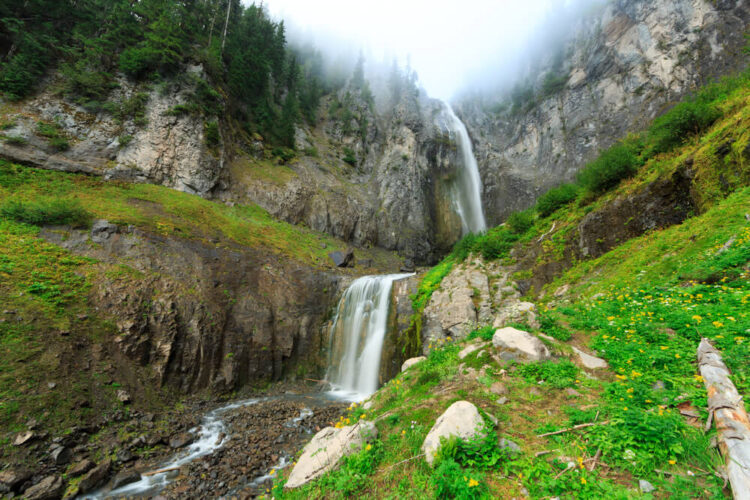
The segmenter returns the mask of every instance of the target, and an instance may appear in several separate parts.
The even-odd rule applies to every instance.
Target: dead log
[[[719,447],[727,462],[727,471],[735,500],[750,500],[750,421],[744,407],[742,397],[730,379],[730,372],[722,360],[720,352],[704,337],[699,345],[697,354],[700,373],[703,378],[708,395],[708,403],[709,419],[713,418],[718,433]]]

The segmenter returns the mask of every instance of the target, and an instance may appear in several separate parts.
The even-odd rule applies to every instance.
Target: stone
[[[482,432],[484,426],[484,422],[476,407],[472,403],[465,401],[458,401],[450,406],[437,420],[427,435],[421,448],[425,454],[425,458],[428,464],[432,466],[436,455],[439,449],[441,438],[447,438],[451,436],[455,436],[464,439],[470,439],[478,435]]]
[[[501,438],[499,441],[499,447],[502,449],[507,449],[513,452],[520,453],[521,449],[519,445],[512,441],[505,438]]]
[[[577,355],[579,359],[585,368],[590,369],[601,369],[608,368],[608,364],[605,360],[592,355],[588,354],[581,350],[575,347],[572,347],[573,350]]]
[[[32,473],[30,470],[21,468],[17,469],[9,469],[0,471],[0,484],[4,485],[8,490],[13,491],[17,490],[23,483],[32,477]]]
[[[403,372],[407,370],[411,367],[420,362],[426,360],[426,357],[422,356],[419,357],[411,358],[407,360],[403,363],[401,368],[401,372]]]
[[[535,361],[541,361],[550,358],[550,353],[547,347],[536,337],[527,332],[510,327],[506,327],[497,330],[494,335],[492,342],[495,347],[509,349],[517,351],[530,360]]]
[[[121,449],[116,453],[116,457],[117,461],[121,463],[125,463],[131,461],[135,458],[134,456],[129,450],[125,449]]]
[[[520,323],[524,322],[533,327],[538,328],[539,324],[536,318],[536,307],[533,303],[512,301],[499,309],[492,326],[500,329],[510,323]]]
[[[129,404],[131,401],[131,397],[130,395],[127,391],[120,389],[116,391],[116,395],[117,399],[124,404]]]
[[[88,472],[95,467],[95,463],[89,459],[85,459],[78,462],[68,471],[68,477],[77,477]]]
[[[72,453],[70,449],[64,446],[60,446],[55,448],[51,451],[50,455],[56,465],[64,465],[70,462],[72,457]]]
[[[350,267],[354,262],[354,253],[352,249],[347,249],[346,252],[337,251],[329,253],[328,255],[334,263],[336,267],[343,268]]]
[[[194,439],[194,435],[187,433],[181,433],[171,437],[169,441],[169,446],[174,449],[182,448],[192,443]]]
[[[101,244],[110,238],[110,236],[118,232],[118,228],[117,225],[109,223],[107,220],[98,220],[94,222],[91,231],[91,238],[93,242]]]
[[[304,448],[286,483],[285,488],[297,488],[318,477],[326,472],[335,468],[343,457],[360,450],[366,442],[377,437],[377,429],[373,422],[361,421],[354,425],[340,428],[326,427],[315,435],[311,441]]]
[[[363,409],[365,410],[369,410],[373,407],[373,403],[371,400],[367,400],[369,401],[364,402],[362,406]]]
[[[505,395],[509,393],[509,391],[505,385],[500,382],[494,382],[490,388],[490,392],[497,395]]]
[[[470,354],[482,348],[481,344],[477,344],[475,343],[469,345],[462,350],[459,354],[459,359],[463,359],[465,358]]]
[[[579,397],[583,396],[579,392],[572,388],[567,388],[565,391],[568,396],[575,397]]]
[[[56,500],[62,498],[65,491],[66,484],[60,476],[48,476],[35,485],[27,489],[24,493],[23,497],[28,500]]]
[[[141,480],[141,475],[136,470],[132,469],[127,469],[122,471],[121,471],[115,476],[113,480],[112,489],[116,489],[121,487]]]
[[[656,489],[649,481],[643,480],[639,480],[639,489],[644,493],[650,493],[656,490]]]
[[[58,385],[54,382],[48,382],[47,385],[50,390],[55,389],[57,386]]]
[[[79,494],[87,493],[95,489],[106,481],[111,469],[111,461],[106,460],[89,471],[81,480],[78,487]]]
[[[13,446],[22,446],[28,443],[34,439],[37,435],[32,431],[28,431],[17,434],[13,442]]]

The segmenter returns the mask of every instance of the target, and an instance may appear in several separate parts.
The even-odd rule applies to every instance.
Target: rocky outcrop
[[[182,110],[194,89],[194,80],[205,78],[202,67],[190,66],[185,69],[186,77],[180,81],[188,83],[173,82],[167,91],[138,87],[123,77],[118,80],[118,87],[110,97],[111,101],[134,112],[91,112],[79,106],[64,100],[51,88],[25,103],[19,113],[11,113],[6,117],[14,126],[4,131],[5,135],[22,138],[26,143],[17,145],[0,140],[0,156],[18,163],[49,169],[98,175],[108,178],[160,184],[190,193],[208,196],[217,185],[223,166],[223,150],[212,151],[206,143],[204,130],[206,117]],[[57,147],[38,131],[38,122],[54,124],[60,136],[65,138],[68,149]]]
[[[484,426],[484,422],[476,407],[472,403],[465,401],[459,401],[454,403],[438,418],[433,426],[428,433],[421,448],[425,456],[427,463],[432,466],[441,445],[441,439],[447,439],[453,436],[458,438],[467,440],[477,436],[482,432]]]
[[[294,369],[322,372],[325,361],[322,353],[327,315],[336,302],[340,276],[332,272],[314,269],[266,251],[217,242],[214,246],[186,239],[162,237],[130,228],[122,228],[97,244],[92,244],[87,231],[43,230],[44,238],[76,253],[119,265],[123,272],[110,274],[94,284],[89,299],[115,323],[119,333],[108,348],[116,358],[127,360],[126,366],[140,367],[160,385],[186,392],[209,388],[221,391],[233,390],[255,380],[277,379]],[[128,388],[137,397],[140,378],[133,373]]]
[[[316,478],[337,466],[340,460],[345,456],[360,450],[365,443],[377,437],[377,429],[372,422],[362,421],[354,425],[339,428],[327,427],[316,434],[311,442],[307,444],[285,484],[285,488],[297,488]]]
[[[746,42],[743,37],[750,20],[750,10],[744,0],[725,0],[717,2],[702,0],[631,0],[610,2],[581,21],[569,38],[558,43],[559,49],[531,59],[525,74],[516,81],[516,96],[526,93],[529,99],[512,101],[507,92],[462,100],[456,110],[466,124],[473,139],[484,186],[483,197],[488,224],[501,223],[512,211],[526,208],[541,194],[554,185],[571,180],[582,166],[629,131],[639,131],[669,106],[700,85],[718,76],[739,70],[748,63],[742,49]],[[561,90],[545,94],[543,83],[549,76],[562,81]]]

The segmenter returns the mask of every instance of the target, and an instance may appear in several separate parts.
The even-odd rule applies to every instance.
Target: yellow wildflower
[[[370,444],[368,444],[365,449],[367,450],[365,451],[368,451],[372,449],[372,445]]]
[[[468,483],[469,488],[477,486],[479,483],[479,482],[472,478],[471,478]]]
[[[676,464],[676,460],[672,459],[671,459],[667,462],[671,465],[675,465]]]

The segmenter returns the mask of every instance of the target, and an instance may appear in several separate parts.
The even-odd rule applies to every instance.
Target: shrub
[[[550,190],[539,198],[536,204],[535,208],[538,214],[542,217],[547,217],[562,207],[575,200],[580,189],[575,184],[566,183]]]
[[[511,231],[516,234],[521,235],[527,232],[534,224],[534,218],[532,210],[527,210],[522,212],[515,212],[510,215],[507,221],[507,223]]]
[[[569,79],[568,73],[559,75],[549,71],[545,76],[541,88],[542,95],[546,97],[557,94],[565,88]]]
[[[648,133],[651,153],[660,153],[667,152],[685,142],[689,136],[705,131],[722,115],[720,110],[707,100],[710,93],[707,93],[705,97],[686,101],[678,104],[668,112],[655,120]]]
[[[543,381],[556,388],[565,388],[573,386],[580,370],[572,362],[565,360],[557,362],[550,362],[552,361],[525,364],[518,367],[520,374],[528,381],[534,383]]]
[[[9,144],[18,146],[22,146],[28,144],[28,140],[25,138],[21,136],[7,136],[2,138]]]
[[[21,222],[34,225],[70,225],[76,227],[86,227],[90,224],[91,216],[80,204],[77,200],[67,200],[55,198],[53,199],[44,199],[26,202],[13,200],[6,201],[0,208],[0,215]]]
[[[205,141],[208,146],[212,148],[217,147],[220,143],[220,135],[218,123],[219,122],[214,121],[208,122],[204,125],[204,131]]]
[[[555,319],[545,313],[541,313],[539,319],[541,329],[544,333],[558,340],[567,341],[572,338],[572,334],[566,329],[560,326]]]
[[[619,142],[601,154],[598,158],[587,165],[578,173],[578,183],[593,193],[602,193],[618,185],[621,180],[630,177],[636,173],[639,162],[635,149],[633,145]]]
[[[443,459],[435,469],[432,475],[432,481],[435,487],[436,497],[440,499],[453,499],[462,500],[483,498],[486,493],[487,488],[483,481],[483,478],[475,473],[468,472],[461,468],[460,465],[451,459]]]
[[[468,337],[469,341],[475,338],[480,338],[485,341],[491,341],[494,335],[496,328],[492,326],[486,326],[473,331]]]
[[[58,127],[54,124],[47,123],[43,122],[37,122],[37,133],[42,136],[48,138],[54,138],[59,136],[59,131]]]
[[[128,146],[132,141],[133,140],[133,136],[128,134],[123,134],[118,137],[118,141],[120,148],[124,148]]]
[[[457,242],[455,244],[452,250],[451,255],[456,261],[461,262],[468,258],[471,252],[475,251],[477,240],[481,237],[473,233],[469,233]]]
[[[58,151],[66,151],[70,149],[70,145],[67,139],[63,137],[59,137],[50,138],[50,145]]]
[[[343,161],[353,167],[356,167],[357,163],[357,160],[355,152],[352,149],[348,148],[344,148],[344,154]]]

